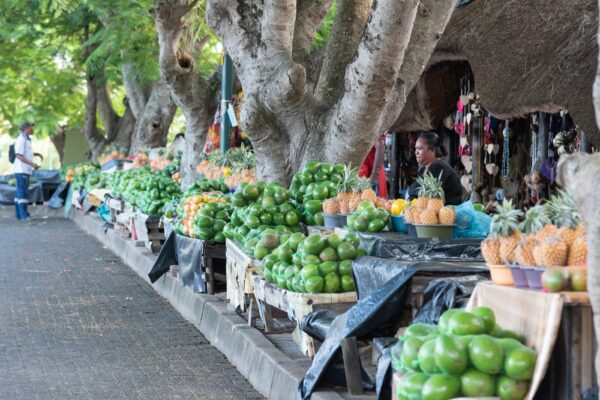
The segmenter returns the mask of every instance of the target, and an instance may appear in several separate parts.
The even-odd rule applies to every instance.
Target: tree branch
[[[132,66],[128,64],[122,64],[121,69],[122,77],[124,86],[132,113],[137,118],[142,111],[148,100],[148,89],[141,86],[135,76],[134,71]]]
[[[339,103],[331,122],[326,148],[333,151],[329,156],[344,159],[340,154],[352,155],[352,163],[359,164],[370,145],[379,134],[381,113],[397,79],[411,35],[419,4],[418,0],[379,0],[373,4],[372,15],[359,46],[356,58],[346,69],[344,94]],[[355,149],[366,149],[364,154],[356,154]]]
[[[97,107],[104,129],[106,141],[111,142],[116,137],[118,124],[120,119],[114,110],[111,98],[108,91],[108,87],[105,81],[101,82],[99,79],[95,79],[97,87]]]
[[[343,94],[344,75],[341,71],[346,71],[347,66],[355,55],[370,14],[373,0],[342,0],[337,3],[336,14],[333,21],[332,30],[325,52],[325,56],[315,92],[315,96],[319,104],[332,105]]]
[[[84,127],[84,135],[90,148],[91,156],[92,160],[97,158],[101,153],[106,143],[104,138],[100,133],[97,126],[97,119],[96,115],[97,109],[97,86],[94,77],[88,77],[86,84],[87,88],[86,111]]]
[[[65,126],[59,126],[58,130],[54,134],[50,136],[50,138],[58,153],[61,165],[62,167],[64,156],[64,150],[66,139],[65,130]]]
[[[298,0],[297,5],[296,18],[294,32],[292,53],[294,61],[303,65],[308,69],[308,61],[310,58],[310,52],[316,31],[331,7],[333,0]]]
[[[411,39],[400,70],[393,94],[386,104],[383,114],[382,129],[387,129],[396,121],[405,105],[407,97],[418,81],[428,64],[434,50],[445,29],[456,6],[457,0],[453,0],[441,2],[437,0],[421,0]]]

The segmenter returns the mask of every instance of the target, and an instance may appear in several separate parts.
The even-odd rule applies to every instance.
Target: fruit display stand
[[[584,292],[545,293],[538,291],[495,285],[491,283],[483,283],[478,285],[470,301],[469,306],[488,306],[494,310],[498,322],[503,326],[525,336],[527,344],[538,352],[538,359],[527,400],[537,398],[546,400],[563,399],[580,399],[585,390],[596,387],[594,356],[597,345],[593,325],[591,308],[588,294]]]
[[[292,335],[293,339],[307,356],[313,358],[316,351],[314,340],[308,335],[300,330],[300,323],[305,316],[313,312],[323,310],[331,310],[339,313],[343,313],[352,307],[357,301],[357,296],[355,292],[343,293],[328,293],[312,294],[293,292],[283,289],[273,284],[266,282],[261,276],[253,275],[252,280],[254,295],[258,303],[259,313],[265,324],[265,331],[269,332],[273,330],[273,322],[271,314],[271,310],[273,307],[288,313],[288,318],[296,323],[296,327]]]
[[[233,240],[226,239],[226,265],[227,287],[227,299],[234,307],[239,308],[243,313],[247,309],[250,296],[253,294],[252,275],[260,265],[260,261],[247,255],[243,251]]]
[[[122,199],[114,197],[109,197],[105,200],[107,205],[110,210],[111,218],[111,222],[114,222],[113,223],[117,221],[117,216],[125,211],[126,204]]]
[[[164,228],[160,223],[160,218],[153,216],[149,216],[138,211],[136,214],[134,221],[135,227],[135,236],[137,240],[144,242],[145,247],[154,253],[158,253],[165,241],[165,235]]]

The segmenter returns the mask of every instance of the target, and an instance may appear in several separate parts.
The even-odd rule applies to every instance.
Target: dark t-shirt
[[[429,166],[428,171],[436,178],[440,176],[440,172],[442,172],[441,180],[445,195],[445,203],[448,205],[458,205],[462,203],[463,195],[463,189],[458,175],[454,169],[444,160],[436,160]],[[418,197],[419,184],[415,181],[409,188],[409,199],[411,200]],[[421,168],[419,172],[420,177],[424,175],[426,171],[426,168]]]

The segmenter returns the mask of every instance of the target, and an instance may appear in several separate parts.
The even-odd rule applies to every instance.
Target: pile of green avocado
[[[164,205],[175,199],[179,199],[181,195],[180,187],[172,178],[170,172],[166,170],[158,171],[153,173],[148,166],[140,167],[142,168],[113,172],[112,192],[124,200],[137,207],[146,215],[161,215]]]
[[[289,235],[276,236],[273,232],[265,231],[261,236],[256,249],[263,249],[260,254],[254,254],[263,260],[263,275],[266,281],[274,283],[284,289],[296,292],[311,293],[327,293],[354,292],[356,288],[352,272],[352,261],[366,253],[359,246],[361,241],[353,234],[348,234],[342,239],[335,234],[324,235],[318,234],[312,234],[306,237],[301,233],[296,233]]]
[[[294,175],[290,188],[290,193],[293,199],[298,203],[303,222],[309,225],[316,225],[323,226],[324,220],[322,206],[323,201],[330,198],[336,197],[338,193],[337,186],[343,179],[344,168],[344,164],[337,164],[321,163],[312,161],[307,163],[302,171]]]
[[[527,395],[537,359],[537,353],[523,344],[518,335],[513,332],[501,329],[496,323],[493,311],[485,307],[478,307],[469,312],[458,309],[451,309],[442,314],[437,326],[419,323],[411,325],[406,331],[392,351],[393,368],[403,374],[396,396],[398,400],[446,400],[458,397],[491,397],[496,396],[503,400],[522,400]]]
[[[223,231],[226,238],[232,239],[243,245],[245,253],[253,255],[260,235],[267,229],[272,229],[280,234],[287,233],[301,232],[300,221],[300,216],[291,202],[288,190],[275,183],[266,184],[262,181],[254,184],[242,184],[231,197],[231,203],[235,208],[231,216],[230,222],[225,227]]]

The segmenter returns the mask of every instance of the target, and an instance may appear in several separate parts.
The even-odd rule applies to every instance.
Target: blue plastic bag
[[[471,201],[468,201],[456,207],[455,206],[456,218],[456,226],[453,232],[453,238],[484,238],[488,235],[491,223],[491,217],[486,214],[476,210]]]
[[[104,203],[103,202],[97,210],[99,217],[106,222],[111,222],[111,219],[110,208]]]

